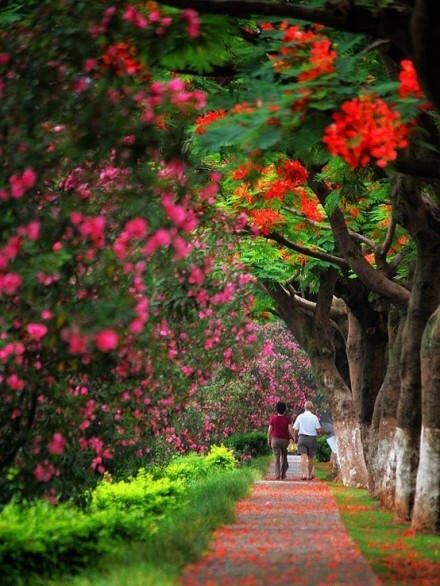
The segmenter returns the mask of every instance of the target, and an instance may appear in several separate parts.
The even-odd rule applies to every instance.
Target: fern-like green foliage
[[[364,7],[371,11],[371,12],[376,13],[393,3],[393,0],[356,0],[354,2],[357,6]]]
[[[217,15],[204,15],[201,34],[193,39],[189,39],[186,34],[180,38],[176,36],[173,40],[173,45],[169,47],[167,52],[161,55],[160,61],[161,65],[170,70],[181,71],[187,70],[194,73],[201,74],[211,72],[215,66],[234,62],[234,55],[240,48],[241,40],[236,27],[228,17]]]

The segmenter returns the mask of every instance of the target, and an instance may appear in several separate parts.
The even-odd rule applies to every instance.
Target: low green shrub
[[[104,478],[90,494],[89,510],[93,512],[98,510],[114,508],[121,510],[140,508],[144,511],[159,515],[172,506],[176,506],[185,490],[183,483],[166,477],[155,479],[141,467],[135,478],[113,482]]]
[[[90,493],[88,511],[92,514],[104,519],[106,528],[111,538],[120,537],[132,539],[144,539],[156,529],[157,521],[167,512],[184,504],[185,484],[179,479],[173,480],[166,477],[155,479],[141,467],[135,478],[113,482],[105,479]]]
[[[206,488],[227,479],[234,486],[233,474],[237,472],[235,458],[231,449],[223,445],[212,447],[205,457],[194,454],[177,458],[161,471],[163,477],[158,477],[158,469],[153,473],[141,468],[134,478],[115,481],[104,479],[93,489],[88,491],[84,498],[85,506],[83,511],[70,502],[53,506],[43,500],[27,504],[11,503],[5,506],[0,513],[0,564],[2,572],[2,586],[32,584],[38,577],[66,575],[90,563],[96,564],[106,552],[113,553],[121,544],[136,541],[151,544],[160,526],[174,527],[173,519],[184,510],[188,510],[189,492],[197,491],[201,485],[206,485],[203,499],[207,501]],[[219,503],[217,498],[215,502],[205,503],[206,508],[214,514]],[[200,502],[193,497],[193,508],[201,507]],[[206,514],[199,523],[206,523],[208,518]],[[243,481],[237,482],[241,486],[247,485],[243,475]]]
[[[317,444],[316,460],[319,462],[326,462],[330,461],[331,455],[331,449],[329,445],[326,440],[326,437],[323,435],[318,437]]]
[[[236,466],[236,460],[233,451],[224,445],[213,445],[207,454],[203,456],[193,452],[183,456],[175,456],[163,470],[162,474],[173,480],[181,480],[186,483],[196,481],[207,476],[217,470],[233,470]]]
[[[233,470],[236,466],[236,460],[233,451],[225,445],[218,446],[216,445],[212,445],[208,454],[204,458],[206,465],[208,469],[227,470]]]
[[[163,474],[171,480],[181,480],[187,482],[207,476],[209,469],[205,458],[194,452],[193,452],[183,456],[177,456],[172,459],[163,471]]]
[[[259,432],[234,434],[228,437],[224,442],[226,446],[232,448],[238,459],[242,459],[242,457],[254,458],[254,457],[267,455],[272,452],[267,444],[267,436],[266,432],[263,431]]]
[[[56,568],[57,572],[65,571],[71,567],[85,566],[97,556],[111,549],[110,541],[102,538],[105,534],[105,525],[104,520],[80,511],[66,504],[54,507],[43,500],[28,504],[10,503],[4,507],[0,514],[0,566],[2,570],[2,584],[20,584],[22,575],[28,573],[46,573]]]

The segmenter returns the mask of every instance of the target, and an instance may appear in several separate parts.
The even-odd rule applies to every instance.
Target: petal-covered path
[[[185,586],[264,586],[268,585],[335,586],[379,586],[381,582],[371,569],[346,531],[340,519],[336,503],[327,486],[319,481],[300,481],[298,456],[289,456],[289,467],[287,479],[283,481],[273,481],[273,466],[269,469],[267,478],[254,484],[250,496],[237,504],[235,522],[216,531],[210,551],[196,563],[186,568],[181,583]]]

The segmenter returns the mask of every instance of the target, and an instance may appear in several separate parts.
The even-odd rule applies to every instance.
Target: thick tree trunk
[[[359,422],[361,418],[361,399],[362,377],[364,366],[362,342],[362,329],[358,320],[351,311],[348,311],[348,332],[346,348],[348,360],[350,376],[351,390],[355,413]]]
[[[440,306],[428,322],[422,341],[421,358],[422,384],[422,428],[420,446],[420,460],[417,476],[416,491],[412,522],[412,528],[416,531],[421,531],[433,533],[440,531],[440,392]]]
[[[415,428],[410,426],[397,427],[394,440],[394,448],[396,463],[396,485],[394,507],[397,520],[406,521],[410,520],[412,508],[414,501],[416,478],[416,472],[418,464],[419,447],[418,442],[418,435]]]
[[[402,331],[404,323],[404,317],[396,309],[392,309],[389,318],[389,355],[387,371],[385,378],[376,400],[374,414],[370,432],[369,451],[370,455],[369,462],[369,489],[386,507],[393,509],[394,503],[396,472],[396,454],[394,446],[394,440],[396,429],[396,416],[400,390],[400,363],[402,336]]]
[[[428,318],[437,305],[436,301],[438,284],[432,281],[438,265],[438,259],[435,255],[429,254],[427,243],[423,247],[418,242],[418,251],[414,281],[403,337],[401,368],[401,390],[397,416],[396,447],[396,487],[395,510],[398,519],[405,520],[410,519],[414,500],[418,462],[421,425],[421,380],[420,351],[422,337]]]
[[[425,321],[421,322],[418,310],[420,301],[418,292],[415,286],[409,307],[403,334],[401,365],[401,389],[397,414],[397,424],[395,440],[396,464],[396,477],[395,510],[397,518],[404,521],[410,519],[414,498],[417,468],[421,419],[421,397],[420,364],[419,354],[421,338]]]
[[[350,390],[345,384],[342,378],[337,371],[332,360],[318,354],[322,348],[322,343],[314,349],[309,348],[313,372],[317,381],[325,390],[331,409],[334,429],[337,440],[337,457],[340,479],[345,486],[358,487],[367,487],[368,477],[364,456],[362,441],[361,425],[355,411],[354,404]]]
[[[364,453],[362,444],[361,427],[354,413],[346,410],[339,413],[335,409],[333,413],[335,434],[337,438],[337,456],[339,472],[339,476],[344,486],[366,488],[368,481],[367,469],[365,464]]]
[[[386,370],[387,337],[382,330],[380,324],[377,323],[373,324],[369,324],[364,328],[363,335],[364,361],[361,394],[361,401],[360,420],[362,424],[369,427],[372,420],[375,402],[379,391],[383,382]]]

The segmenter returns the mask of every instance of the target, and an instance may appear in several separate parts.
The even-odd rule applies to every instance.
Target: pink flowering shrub
[[[177,51],[183,34],[192,43],[201,35],[198,14],[188,9],[180,15],[139,2],[111,8],[104,2],[60,3],[54,0],[29,9],[25,18],[6,22],[0,37],[0,107],[2,111],[0,190],[0,463],[0,500],[7,500],[15,489],[29,496],[42,493],[49,499],[71,493],[133,460],[144,462],[153,457],[160,439],[171,452],[182,452],[194,445],[190,429],[176,436],[176,423],[220,367],[237,372],[243,355],[256,341],[248,314],[251,305],[250,278],[230,252],[236,228],[213,206],[221,175],[192,168],[183,153],[188,130],[206,104],[206,93],[176,75],[154,74],[165,47],[168,59],[173,41]]]
[[[282,323],[274,322],[263,325],[255,326],[254,331],[258,341],[259,352],[250,355],[249,359],[242,362],[236,377],[227,370],[219,371],[211,382],[201,388],[180,418],[178,427],[170,431],[170,436],[188,444],[191,448],[203,451],[213,442],[220,442],[233,434],[266,430],[270,416],[274,411],[278,399],[287,402],[289,414],[293,417],[302,410],[305,400],[313,400],[318,409],[322,401],[311,372],[309,360]]]

